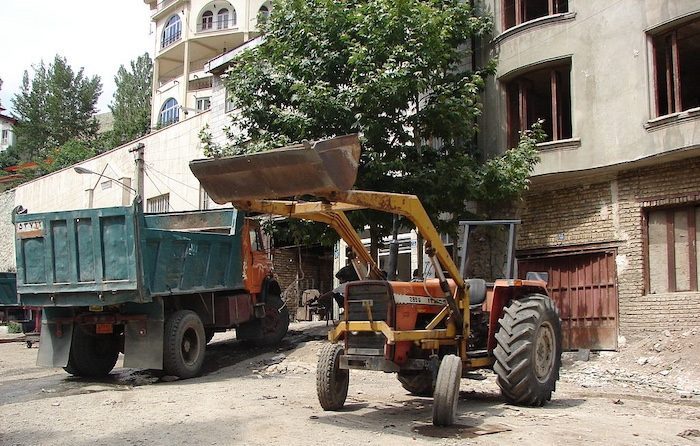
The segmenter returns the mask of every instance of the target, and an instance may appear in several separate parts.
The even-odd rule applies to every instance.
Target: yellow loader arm
[[[311,144],[307,143],[259,153],[233,157],[191,161],[190,166],[191,170],[214,201],[220,204],[231,203],[238,209],[330,224],[367,267],[366,278],[379,279],[383,276],[344,213],[365,208],[404,216],[414,224],[426,242],[431,260],[437,257],[436,272],[442,283],[449,310],[457,326],[468,327],[468,318],[464,318],[461,309],[470,307],[466,299],[465,283],[460,272],[444,246],[438,233],[417,197],[413,195],[357,190],[350,190],[356,179],[360,153],[360,143],[357,135],[347,135]],[[452,295],[441,268],[445,268],[458,287],[456,295]],[[320,201],[286,200],[282,198],[301,195],[310,195],[323,199]]]

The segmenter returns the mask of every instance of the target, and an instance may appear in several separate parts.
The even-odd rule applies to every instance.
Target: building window
[[[508,104],[508,141],[511,147],[516,146],[519,139],[519,132],[526,130],[540,118],[544,121],[543,128],[548,137],[548,141],[567,139],[572,137],[571,111],[570,60],[566,64],[547,67],[528,72],[508,81],[505,86]]]
[[[652,36],[651,40],[653,45],[656,106],[656,117],[679,112],[692,108],[700,107],[700,82],[698,82],[698,75],[700,68],[700,20],[678,26],[672,30],[658,35]]]
[[[568,11],[568,0],[502,0],[502,6],[503,28],[505,30],[521,24],[535,19]]]
[[[161,109],[159,123],[162,126],[166,126],[175,123],[179,121],[179,106],[177,102],[174,98],[168,98],[164,103]]]
[[[1,139],[0,137],[1,144],[5,145],[9,143],[9,130],[7,129],[3,129],[1,133]]]
[[[700,260],[700,253],[697,249],[696,242],[700,236],[698,225],[700,221],[700,206],[693,205],[684,207],[650,210],[647,215],[648,253],[647,251],[648,283],[648,291],[652,294],[669,292],[692,291],[697,291]]]
[[[235,109],[235,105],[233,100],[228,90],[226,90],[225,101],[225,113],[231,112]]]
[[[168,212],[170,206],[169,203],[169,192],[152,198],[147,199],[147,212],[152,213],[161,213]]]
[[[203,97],[201,98],[197,98],[196,101],[196,108],[198,111],[202,111],[207,110],[210,108],[210,97]]]
[[[164,28],[162,38],[162,42],[161,47],[164,48],[179,40],[181,37],[182,30],[182,26],[180,18],[177,14],[168,19]]]
[[[213,12],[211,11],[206,11],[202,14],[201,29],[202,30],[211,30],[213,26]]]
[[[260,7],[259,12],[258,10],[259,21],[264,22],[269,18],[270,12],[268,7],[264,5]]]
[[[220,10],[219,11],[217,15],[217,29],[224,29],[229,27],[229,10],[225,8],[224,8]]]

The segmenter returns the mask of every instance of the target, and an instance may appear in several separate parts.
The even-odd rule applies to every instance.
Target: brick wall
[[[615,238],[611,187],[609,182],[595,183],[557,189],[550,187],[539,189],[534,188],[525,195],[521,213],[522,224],[518,231],[517,247],[522,250],[550,247],[576,245],[606,242]]]
[[[282,248],[273,250],[273,266],[278,280],[284,294],[284,298],[289,308],[290,315],[295,315],[301,293],[307,289],[317,289],[322,294],[332,289],[332,250],[315,248]],[[301,269],[299,266],[301,254]]]
[[[644,209],[700,200],[700,158],[660,164],[656,166],[625,171],[613,179],[559,188],[534,186],[526,195],[521,211],[522,224],[518,231],[518,250],[528,250],[576,247],[589,244],[612,244],[617,246],[616,266],[621,334],[652,328],[680,329],[699,325],[694,316],[700,309],[700,293],[694,292],[644,295],[644,266],[643,215]]]
[[[697,172],[700,167],[700,158],[662,164],[652,167],[623,172],[619,177],[619,202],[620,228],[627,241],[618,249],[618,278],[620,318],[621,332],[641,330],[656,326],[672,329],[679,329],[698,325],[698,321],[683,314],[696,315],[700,309],[700,293],[671,293],[644,296],[644,252],[642,220],[643,209],[698,200],[700,191],[700,177]]]

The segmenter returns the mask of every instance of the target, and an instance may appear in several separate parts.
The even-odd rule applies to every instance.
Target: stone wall
[[[4,240],[0,245],[0,272],[12,272],[16,271],[16,267],[14,243],[14,226],[12,222],[12,212],[15,206],[15,193],[13,189],[0,194],[0,240]]]

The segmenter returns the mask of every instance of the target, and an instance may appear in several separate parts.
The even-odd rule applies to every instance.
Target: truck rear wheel
[[[257,342],[263,345],[274,345],[280,342],[287,333],[289,324],[289,312],[287,306],[279,296],[272,295],[267,297],[265,308],[265,317],[261,320],[262,332],[262,337]]]
[[[206,341],[204,328],[201,319],[195,312],[188,310],[182,310],[171,314],[166,321],[164,333],[163,368],[168,375],[178,376],[183,379],[191,378],[199,374],[204,360]]]
[[[437,426],[449,426],[453,424],[456,416],[459,394],[459,390],[462,373],[462,361],[457,355],[445,355],[442,360],[439,368],[434,392],[433,413],[433,424]]]
[[[257,345],[265,346],[278,344],[284,337],[287,333],[289,324],[289,311],[286,305],[280,297],[275,295],[271,295],[267,297],[265,304],[265,316],[261,319],[251,321],[240,326],[236,330],[236,337],[241,340],[250,341]]]
[[[317,368],[317,375],[316,379],[318,400],[323,409],[327,411],[334,411],[342,408],[347,397],[349,382],[349,370],[340,368],[340,358],[344,350],[342,346],[338,344],[326,344],[320,351]]]
[[[74,326],[68,362],[64,370],[71,375],[83,377],[100,377],[107,376],[114,367],[117,361],[119,353],[119,339],[117,335],[111,334],[98,335],[88,332],[87,327],[76,326]]]
[[[494,369],[502,395],[510,403],[531,406],[541,406],[551,399],[551,394],[555,389],[561,363],[561,323],[554,305],[549,297],[539,294],[532,294],[518,300],[514,300],[504,311],[503,317],[499,320],[500,328],[496,335],[497,345],[494,351],[495,360]]]
[[[414,395],[426,397],[432,396],[434,388],[433,385],[433,376],[431,372],[408,373],[408,372],[403,373],[399,372],[397,378],[405,390]]]

